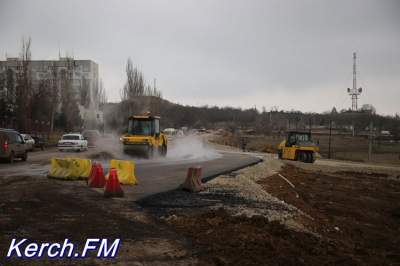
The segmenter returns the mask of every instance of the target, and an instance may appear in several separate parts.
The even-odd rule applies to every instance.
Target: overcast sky
[[[119,101],[120,91],[125,81],[125,62],[130,55],[135,66],[142,70],[146,80],[152,83],[153,78],[157,78],[157,86],[168,100],[182,104],[230,106],[248,108],[265,106],[268,111],[273,105],[281,109],[323,112],[335,106],[339,109],[351,107],[351,100],[345,89],[352,86],[352,53],[356,50],[358,57],[358,83],[364,90],[358,105],[368,103],[374,105],[379,113],[392,114],[400,111],[400,1],[379,0],[339,1],[268,0],[183,1],[98,1],[40,1],[0,0],[0,59],[18,55],[22,36],[32,36],[32,59],[56,59],[60,50],[74,55],[75,59],[91,59],[99,64],[100,74],[106,87],[109,100]]]

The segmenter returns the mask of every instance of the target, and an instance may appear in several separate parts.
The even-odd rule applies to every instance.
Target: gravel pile
[[[194,213],[199,213],[222,208],[228,212],[231,216],[239,216],[254,217],[261,216],[266,218],[270,221],[277,221],[287,225],[292,224],[292,219],[302,213],[296,208],[272,196],[263,189],[256,181],[276,173],[280,170],[282,163],[271,155],[265,155],[262,162],[258,164],[227,175],[218,176],[205,184],[205,189],[198,193],[192,193],[178,189],[154,195],[143,199],[139,202],[143,207],[150,208],[161,217],[168,217],[172,215],[182,216],[183,215],[190,215]]]
[[[218,208],[222,207],[234,216],[243,215],[248,217],[257,216],[263,216],[267,218],[271,221],[279,221],[284,223],[300,213],[296,208],[272,196],[263,189],[256,181],[275,174],[280,170],[282,163],[271,157],[274,155],[266,155],[263,162],[253,166],[240,170],[229,175],[222,175],[206,183],[206,189],[199,194],[210,197],[212,195],[224,198],[223,204],[213,206]],[[232,202],[237,203],[232,205]]]

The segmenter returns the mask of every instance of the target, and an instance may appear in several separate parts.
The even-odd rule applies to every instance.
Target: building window
[[[84,64],[83,67],[83,71],[86,72],[90,72],[90,65],[88,64]]]

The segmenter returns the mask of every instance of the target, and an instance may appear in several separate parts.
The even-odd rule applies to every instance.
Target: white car
[[[25,142],[26,149],[30,151],[32,151],[34,147],[35,143],[35,140],[28,134],[21,134],[21,135],[23,138]]]
[[[74,134],[66,134],[62,136],[62,137],[59,141],[57,146],[58,146],[59,151],[65,151],[69,150],[74,151],[83,151],[88,149],[88,145],[87,140],[86,141],[82,135],[83,134],[76,133],[72,133]]]

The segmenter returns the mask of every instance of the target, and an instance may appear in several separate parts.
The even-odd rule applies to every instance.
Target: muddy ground
[[[55,180],[40,176],[15,176],[11,178],[0,178],[0,265],[339,265],[400,265],[400,192],[399,171],[368,168],[368,172],[362,171],[362,167],[351,168],[335,167],[333,163],[326,172],[318,163],[314,165],[282,162],[268,156],[264,163],[227,175],[218,177],[207,183],[202,193],[191,193],[177,189],[148,197],[138,202],[103,198],[101,189],[89,189],[83,181],[69,182]],[[48,260],[8,260],[4,258],[12,237],[25,237],[39,242],[60,241],[68,238],[81,245],[87,237],[122,238],[122,247],[116,259]],[[294,188],[281,178],[278,173],[290,180]]]
[[[388,173],[372,172],[339,171],[332,173],[325,173],[321,171],[314,171],[304,170],[291,165],[286,165],[281,172],[295,187],[293,188],[278,175],[274,175],[259,182],[269,193],[295,206],[313,218],[311,219],[304,218],[302,222],[312,231],[318,234],[320,238],[341,250],[341,257],[347,256],[348,260],[345,262],[368,265],[400,265],[400,181],[388,179]]]
[[[135,265],[186,265],[198,261],[190,255],[190,244],[186,239],[170,230],[170,228],[147,216],[142,208],[133,202],[105,199],[99,191],[89,189],[83,181],[72,182],[52,180],[42,177],[15,177],[12,181],[0,182],[0,233],[0,265],[108,265],[112,264],[125,265],[132,265],[132,263],[143,263]],[[92,258],[75,260],[35,259],[31,260],[11,259],[4,258],[11,240],[16,237],[30,239],[40,243],[58,241],[62,241],[67,238],[83,247],[85,238],[105,238],[112,239],[121,238],[122,246],[118,254],[118,259],[96,259]]]
[[[400,265],[400,182],[387,173],[373,172],[338,171],[333,173],[325,173],[321,170],[315,171],[305,170],[288,163],[278,172],[292,183],[294,188],[285,181],[277,174],[261,179],[257,182],[267,192],[288,204],[295,206],[301,213],[296,213],[292,218],[298,226],[290,229],[281,222],[273,221],[261,212],[250,217],[246,215],[231,215],[229,205],[240,205],[244,202],[232,201],[233,194],[223,199],[217,199],[225,204],[213,203],[214,208],[204,208],[200,213],[198,207],[192,210],[186,206],[169,206],[164,202],[164,211],[168,208],[168,214],[164,220],[192,241],[201,259],[211,265]],[[196,200],[210,198],[208,193],[196,195]],[[183,200],[177,195],[169,195],[174,197],[174,203]],[[277,207],[257,204],[259,208],[275,208]],[[247,202],[249,208],[255,202]]]

